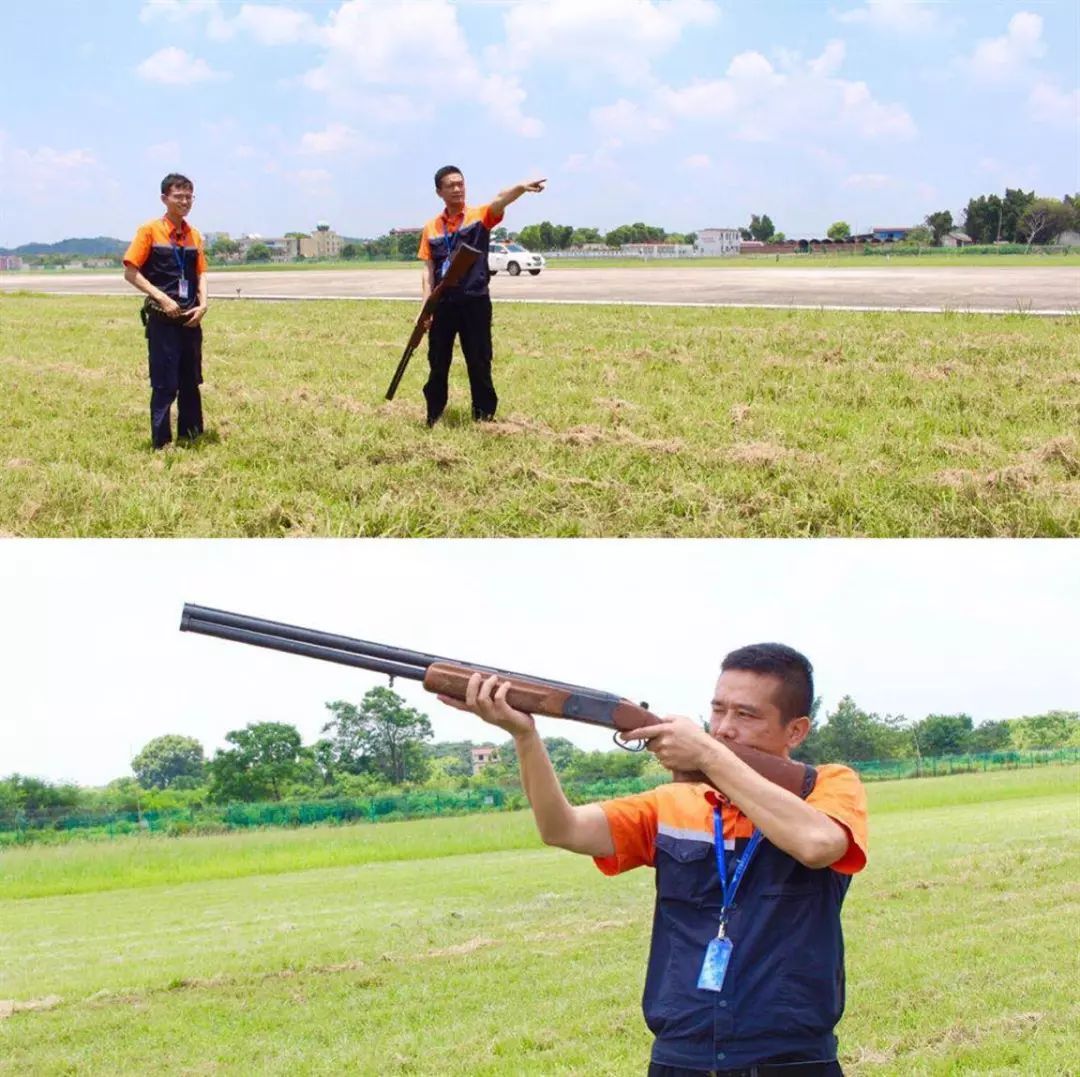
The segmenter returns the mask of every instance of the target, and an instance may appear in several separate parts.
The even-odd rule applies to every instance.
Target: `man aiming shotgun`
[[[840,765],[819,766],[813,788],[805,798],[763,777],[735,754],[749,747],[782,760],[808,736],[813,695],[812,668],[804,656],[782,644],[761,644],[738,649],[725,657],[712,699],[709,733],[687,718],[674,718],[622,732],[623,740],[640,739],[669,770],[701,773],[710,784],[672,783],[639,795],[575,807],[568,803],[530,714],[512,705],[511,683],[495,674],[472,674],[464,700],[440,695],[447,705],[471,712],[513,736],[523,785],[544,843],[591,856],[606,876],[646,865],[655,868],[657,894],[643,1004],[646,1022],[655,1036],[648,1077],[833,1077],[841,1073],[834,1030],[845,1004],[841,907],[852,876],[865,866],[867,846],[866,794],[855,772]]]
[[[523,785],[544,843],[591,856],[608,876],[646,864],[657,871],[657,898],[643,1003],[647,1024],[655,1036],[649,1077],[834,1077],[840,1073],[834,1029],[844,1009],[844,966],[840,911],[851,877],[865,866],[867,845],[866,795],[854,771],[840,765],[806,766],[788,757],[809,733],[813,694],[812,667],[803,655],[779,643],[743,647],[725,657],[712,699],[709,733],[688,718],[659,718],[645,707],[609,693],[419,652],[187,604],[181,629],[417,680],[449,705],[475,714],[514,737]],[[626,741],[643,741],[677,780],[642,794],[576,807],[567,802],[531,715],[544,714],[604,726]]]

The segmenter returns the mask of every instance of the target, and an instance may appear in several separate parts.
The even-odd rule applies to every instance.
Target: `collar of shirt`
[[[464,222],[466,210],[462,209],[459,213],[455,214],[451,217],[446,209],[439,215],[439,219],[443,221],[448,231],[455,231],[459,229]]]
[[[168,226],[170,238],[175,238],[182,240],[186,235],[190,233],[191,229],[186,219],[182,220],[179,227],[174,226],[166,214],[162,218]]]

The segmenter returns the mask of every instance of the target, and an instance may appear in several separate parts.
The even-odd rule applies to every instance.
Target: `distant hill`
[[[97,256],[123,254],[129,244],[115,238],[101,236],[92,238],[70,238],[53,244],[35,243],[28,243],[12,249],[0,248],[0,254],[29,255],[56,254],[72,254],[88,256]]]

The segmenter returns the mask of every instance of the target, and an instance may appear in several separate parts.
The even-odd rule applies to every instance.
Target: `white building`
[[[734,256],[740,253],[742,241],[739,228],[706,228],[698,232],[694,247],[695,253],[705,256]]]

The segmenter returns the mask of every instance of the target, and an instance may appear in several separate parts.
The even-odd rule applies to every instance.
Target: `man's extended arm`
[[[598,804],[572,806],[566,798],[532,717],[510,707],[505,698],[510,684],[493,676],[483,679],[478,672],[470,680],[465,703],[440,695],[439,699],[450,706],[473,713],[510,734],[514,739],[523,787],[532,809],[540,835],[545,844],[596,857],[613,856],[615,848],[606,816]]]
[[[501,219],[507,206],[518,199],[525,193],[538,193],[543,191],[547,179],[537,179],[518,184],[499,193],[489,206],[495,216]]]
[[[848,849],[849,836],[844,827],[804,800],[762,777],[690,719],[674,718],[664,724],[624,734],[624,739],[642,738],[662,764],[672,770],[700,770],[758,827],[769,841],[809,868],[825,868],[840,860]]]

